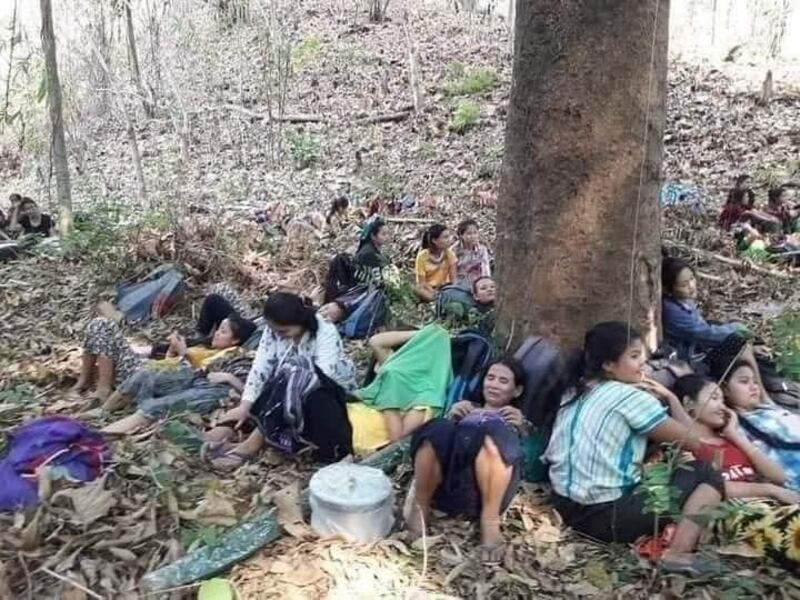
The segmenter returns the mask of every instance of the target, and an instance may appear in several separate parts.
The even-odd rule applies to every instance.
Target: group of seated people
[[[671,353],[684,362],[684,374],[668,388],[649,376],[648,355],[637,330],[622,322],[602,322],[586,333],[583,347],[559,363],[559,386],[548,422],[530,423],[523,405],[527,368],[513,357],[496,358],[483,372],[476,392],[449,405],[446,394],[453,379],[451,334],[437,323],[409,331],[381,331],[368,338],[376,366],[361,385],[335,322],[336,310],[347,310],[333,300],[318,309],[301,296],[283,291],[269,295],[258,319],[229,286],[217,286],[204,299],[194,338],[174,334],[145,355],[128,345],[118,324],[100,317],[87,325],[78,391],[92,387],[108,413],[135,402],[135,411],[105,427],[106,434],[128,434],[177,413],[218,414],[205,433],[202,454],[211,467],[227,473],[258,458],[265,446],[291,454],[309,450],[317,461],[330,462],[375,450],[410,435],[414,477],[403,512],[410,533],[422,533],[433,511],[479,518],[481,562],[500,563],[506,554],[501,531],[502,515],[516,494],[524,469],[524,436],[546,432],[549,441],[541,457],[549,469],[553,506],[571,528],[598,541],[631,543],[673,523],[669,543],[659,560],[664,569],[696,573],[714,568],[693,552],[704,529],[701,515],[709,515],[726,499],[753,499],[745,516],[726,520],[718,528],[749,541],[788,566],[800,561],[800,416],[772,402],[762,385],[759,360],[753,349],[751,334],[739,323],[707,323],[696,304],[697,284],[691,266],[677,258],[665,258],[663,268],[663,312],[665,339]],[[473,294],[481,297],[489,268],[488,254],[480,244],[474,222],[459,227],[459,244],[453,251],[446,228],[434,225],[426,231],[416,270],[419,297],[433,299],[446,282],[472,281]],[[670,460],[673,506],[658,515],[648,512],[648,497],[641,490],[654,451],[662,444],[674,444],[688,456]],[[385,222],[373,218],[365,228],[353,261],[356,282],[377,283],[389,262],[382,252],[389,238]]]
[[[735,179],[733,188],[729,190],[727,198],[718,220],[719,226],[724,230],[734,232],[738,251],[756,255],[762,253],[777,255],[800,251],[800,200],[790,198],[790,188],[783,186],[773,187],[768,190],[766,206],[757,207],[755,194],[749,185],[749,175],[740,175]]]
[[[50,214],[42,213],[35,201],[28,197],[23,197],[17,193],[13,193],[9,196],[10,206],[7,214],[0,210],[0,239],[15,238],[20,235],[39,235],[47,237],[51,235],[55,225]]]

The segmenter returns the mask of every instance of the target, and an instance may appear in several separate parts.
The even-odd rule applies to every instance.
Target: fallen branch
[[[334,119],[318,114],[297,113],[295,114],[273,115],[268,112],[264,113],[255,111],[235,104],[224,104],[215,108],[218,110],[228,110],[236,112],[251,118],[270,122],[305,123],[331,123]],[[405,109],[395,112],[372,115],[349,117],[352,123],[358,125],[401,121],[409,117],[413,111]],[[349,120],[346,116],[344,121]]]
[[[220,108],[234,111],[255,119],[277,122],[302,123],[307,123],[326,122],[327,120],[323,115],[302,113],[294,114],[273,115],[268,112],[264,113],[257,112],[235,104],[226,104],[219,107]]]
[[[377,115],[359,118],[354,121],[355,124],[370,124],[388,122],[397,122],[408,118],[412,113],[411,111],[405,110],[392,113],[380,114]]]
[[[722,255],[669,240],[663,240],[663,245],[685,251],[707,259],[711,259],[736,268],[744,270],[749,270],[778,278],[787,279],[792,277],[790,274],[777,270],[764,267],[748,262],[728,257]]]
[[[40,570],[45,573],[74,587],[82,591],[83,593],[99,600],[104,600],[104,597],[81,584],[67,577],[53,571],[45,567],[41,567]]]
[[[382,219],[389,223],[395,223],[424,224],[431,223],[435,222],[435,219],[429,218],[420,218],[390,217],[386,217]]]

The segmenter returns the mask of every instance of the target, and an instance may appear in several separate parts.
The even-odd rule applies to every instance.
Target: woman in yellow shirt
[[[415,263],[415,275],[416,279],[415,292],[422,302],[430,302],[434,300],[438,289],[444,285],[452,283],[456,280],[457,257],[450,247],[452,243],[452,233],[444,224],[434,224],[425,231],[422,238],[422,247],[417,255]]]

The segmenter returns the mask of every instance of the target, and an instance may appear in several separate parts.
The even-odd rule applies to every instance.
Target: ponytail
[[[269,296],[264,306],[263,315],[267,320],[279,325],[300,326],[311,334],[316,335],[318,328],[318,322],[316,312],[310,301],[295,294],[284,292],[278,292]]]
[[[427,228],[423,234],[421,245],[422,249],[432,251],[434,244],[434,240],[438,239],[447,229],[447,226],[439,223],[436,223]]]

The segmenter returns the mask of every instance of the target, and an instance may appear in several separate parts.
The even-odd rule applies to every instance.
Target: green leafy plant
[[[315,35],[312,35],[295,46],[291,51],[291,64],[294,71],[301,71],[307,66],[311,64],[317,59],[321,52],[324,44],[321,38]]]
[[[475,126],[479,120],[480,114],[480,106],[473,101],[465,100],[458,104],[452,115],[449,126],[450,130],[456,133],[462,134]]]
[[[320,139],[316,136],[309,132],[298,131],[288,133],[287,137],[289,151],[295,163],[299,169],[304,169],[312,167],[318,164],[320,158],[321,144]]]
[[[482,67],[471,69],[466,69],[458,63],[451,66],[451,78],[445,83],[445,91],[448,96],[455,96],[472,95],[481,93],[494,87],[497,83],[497,77],[496,73],[493,69],[486,67]]]
[[[36,388],[32,385],[28,383],[20,383],[10,388],[4,390],[0,390],[0,403],[22,404],[32,400],[36,394]]]
[[[786,377],[793,380],[800,380],[800,310],[785,310],[773,323],[773,331],[779,371]]]

